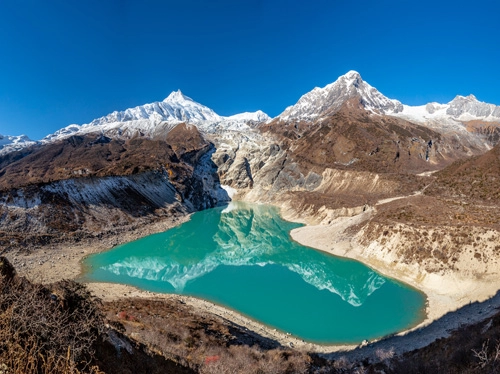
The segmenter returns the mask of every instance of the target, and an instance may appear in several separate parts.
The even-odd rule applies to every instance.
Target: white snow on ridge
[[[500,106],[498,106],[478,101],[473,94],[466,97],[458,95],[453,100],[446,104],[435,103],[435,102],[419,106],[412,106],[404,105],[401,112],[392,114],[392,115],[418,123],[437,122],[441,122],[444,124],[456,124],[462,122],[473,120],[481,120],[487,122],[500,122]]]
[[[14,136],[4,135],[0,135],[0,155],[6,154],[10,152],[24,148],[28,146],[36,144],[37,142],[30,139],[25,135]]]
[[[259,110],[255,112],[246,112],[234,115],[227,117],[225,117],[226,120],[241,121],[267,122],[268,121],[272,119],[267,114],[260,110]]]
[[[183,122],[196,125],[203,132],[212,133],[226,130],[239,131],[250,131],[249,122],[257,123],[269,121],[270,117],[262,111],[248,112],[226,117],[219,115],[209,108],[196,102],[178,90],[173,92],[163,101],[143,105],[121,111],[115,111],[105,116],[83,125],[71,125],[45,137],[42,142],[47,143],[73,135],[100,132],[114,136],[132,136],[138,133],[148,136],[152,136],[160,134],[164,135],[178,124]]]
[[[322,89],[317,87],[302,96],[295,105],[289,106],[276,118],[284,120],[303,120],[310,121],[333,114],[348,100],[356,98],[364,108],[374,113],[394,116],[425,125],[435,129],[458,128],[462,121],[477,120],[500,122],[500,106],[479,102],[473,95],[456,97],[447,104],[431,103],[420,106],[412,106],[404,105],[397,100],[389,99],[362,79],[357,71],[350,71]],[[252,132],[252,126],[258,123],[269,123],[272,119],[262,111],[240,113],[232,116],[220,116],[211,109],[195,101],[178,90],[173,92],[162,101],[150,103],[121,111],[115,111],[103,117],[95,119],[87,124],[79,125],[73,124],[59,130],[41,140],[41,143],[50,143],[73,135],[100,132],[112,137],[129,137],[137,135],[152,136],[164,136],[176,125],[183,122],[196,125],[201,131],[207,133],[240,132],[246,134]],[[24,136],[12,137],[0,135],[0,155],[37,143]]]
[[[350,71],[344,75],[340,76],[336,81],[321,88],[317,87],[302,96],[295,105],[289,106],[277,118],[284,120],[315,120],[324,115],[332,114],[337,110],[348,100],[355,97],[360,99],[360,102],[366,110],[376,113],[394,116],[418,123],[426,123],[431,122],[437,125],[437,122],[442,122],[444,126],[456,125],[462,121],[477,120],[500,122],[500,106],[478,101],[474,95],[464,96],[457,96],[447,104],[442,104],[433,102],[420,106],[414,106],[404,105],[397,100],[387,98],[375,88],[365,82],[357,72]]]
[[[277,117],[283,120],[313,120],[318,118],[325,113],[332,113],[339,109],[348,100],[355,97],[359,97],[362,104],[367,110],[386,113],[397,113],[403,110],[403,106],[399,101],[390,99],[381,94],[378,90],[362,80],[360,74],[355,71],[351,71],[339,77],[336,81],[321,88],[317,87],[302,96],[295,105],[287,107],[284,112]]]

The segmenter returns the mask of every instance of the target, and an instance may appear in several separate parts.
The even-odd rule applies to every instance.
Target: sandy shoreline
[[[425,326],[441,317],[447,313],[454,311],[472,302],[481,302],[492,298],[499,289],[499,285],[493,277],[490,281],[486,275],[482,281],[465,279],[455,276],[449,271],[444,274],[430,274],[408,265],[404,266],[398,265],[367,254],[366,248],[358,244],[353,238],[347,237],[343,234],[348,227],[357,224],[366,220],[372,212],[368,210],[360,214],[350,217],[341,217],[326,225],[306,226],[292,230],[291,237],[299,243],[337,256],[354,259],[363,263],[385,276],[401,281],[423,292],[427,297],[427,319],[409,331]]]
[[[500,307],[500,284],[497,277],[493,274],[485,274],[482,280],[464,279],[449,271],[442,274],[432,274],[408,265],[398,266],[394,265],[394,261],[390,262],[382,260],[383,256],[378,257],[359,244],[351,237],[344,235],[347,228],[367,220],[373,212],[374,208],[369,208],[365,212],[348,217],[340,217],[335,219],[328,224],[308,225],[292,230],[291,237],[296,241],[302,244],[334,255],[359,261],[385,276],[401,281],[424,293],[427,298],[426,319],[411,329],[396,334],[392,337],[383,338],[367,347],[350,352],[344,356],[357,359],[376,355],[376,350],[385,350],[399,354],[426,346],[438,338],[449,336],[449,332],[461,326],[480,322],[495,314]],[[341,355],[332,353],[329,358],[337,358]],[[331,352],[340,350],[336,349]]]
[[[108,283],[87,283],[88,288],[97,296],[106,301],[130,297],[155,298],[182,301],[203,313],[212,313],[260,335],[277,341],[284,346],[293,347],[300,350],[328,354],[332,359],[341,356],[371,357],[380,349],[391,350],[398,354],[425,346],[438,338],[447,336],[450,330],[458,327],[463,324],[469,324],[481,321],[494,314],[500,306],[500,296],[489,299],[498,291],[494,282],[476,283],[477,292],[467,295],[475,295],[474,299],[465,299],[459,295],[448,292],[438,292],[434,283],[439,282],[437,278],[428,282],[417,281],[413,272],[406,273],[391,268],[382,262],[364,257],[362,251],[353,244],[352,238],[342,236],[346,228],[365,220],[371,211],[366,212],[350,217],[339,217],[328,225],[305,226],[291,231],[292,238],[300,243],[335,255],[359,260],[382,274],[404,282],[425,293],[428,299],[427,318],[422,323],[407,331],[402,332],[359,349],[359,345],[323,345],[306,342],[301,339],[262,324],[228,308],[203,300],[192,297],[143,291],[131,286]],[[115,238],[105,239],[100,242],[53,246],[35,251],[29,255],[10,253],[6,255],[17,268],[19,273],[35,281],[46,283],[54,282],[63,279],[75,279],[81,275],[82,261],[87,255],[108,250],[116,245],[137,239],[150,234],[163,231],[189,220],[189,216],[166,219],[143,228],[121,235],[119,239]],[[455,311],[467,304],[471,312]],[[488,300],[487,304],[483,305],[470,302]],[[440,318],[439,323],[433,322]],[[286,218],[286,212],[281,213]],[[452,286],[444,285],[447,289]]]

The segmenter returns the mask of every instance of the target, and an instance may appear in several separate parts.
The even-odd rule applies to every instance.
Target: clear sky
[[[467,95],[473,93],[479,100],[500,105],[500,0],[453,1],[403,0],[252,0],[157,0],[94,0],[76,1],[60,0],[0,0],[0,134],[16,135],[25,134],[35,140],[73,123],[82,124],[114,111],[162,100],[173,90],[181,89],[184,94],[224,115],[260,109],[274,117],[316,86],[324,86],[350,70],[357,70],[364,79],[387,96],[411,105],[417,105],[432,101],[449,102],[456,94]]]

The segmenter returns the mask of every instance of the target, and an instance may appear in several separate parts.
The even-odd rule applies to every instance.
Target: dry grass
[[[309,373],[311,368],[311,359],[307,354],[280,347],[274,342],[265,339],[215,316],[199,313],[191,307],[181,303],[162,300],[142,299],[128,299],[103,304],[110,322],[129,336],[133,336],[135,340],[147,345],[153,350],[170,359],[201,373]]]
[[[98,373],[97,369],[90,366],[94,356],[95,344],[104,327],[103,320],[98,301],[89,294],[84,287],[72,281],[63,281],[48,287],[33,284],[22,278],[17,277],[12,267],[4,258],[0,258],[0,362],[8,368],[8,373]]]
[[[500,202],[500,143],[485,154],[456,162],[436,174],[436,181],[426,192],[426,194],[436,196],[444,196],[450,198],[458,199],[475,203],[481,202],[481,204],[496,205]]]

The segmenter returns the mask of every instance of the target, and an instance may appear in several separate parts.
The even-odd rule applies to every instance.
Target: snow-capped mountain
[[[0,155],[24,148],[28,146],[36,144],[37,142],[31,140],[25,135],[16,136],[2,135],[0,133]]]
[[[466,96],[457,96],[447,104],[431,103],[420,106],[414,106],[404,105],[397,100],[388,98],[366,82],[362,80],[360,74],[354,71],[350,71],[346,74],[341,76],[334,82],[322,88],[315,88],[301,97],[296,104],[287,108],[277,118],[285,121],[298,120],[315,120],[325,115],[334,114],[347,101],[354,98],[358,99],[360,104],[367,110],[381,114],[394,116],[422,124],[428,123],[434,128],[438,128],[438,122],[446,127],[473,120],[481,120],[489,122],[500,122],[500,107],[479,101],[472,95]]]
[[[227,117],[220,116],[211,109],[195,101],[178,90],[173,92],[163,101],[143,105],[121,111],[115,111],[105,116],[83,125],[70,125],[44,138],[42,142],[49,142],[67,137],[71,135],[95,132],[101,132],[112,135],[123,136],[131,136],[137,133],[149,136],[164,135],[176,125],[183,122],[194,124],[202,131],[211,133],[223,130],[235,130],[244,131],[249,129],[247,124],[269,121],[270,117],[262,111],[247,112]]]
[[[198,103],[186,96],[179,90],[173,92],[165,99],[161,102],[156,102],[139,106],[121,111],[115,111],[103,117],[94,120],[83,127],[92,127],[119,122],[126,122],[145,119],[156,121],[183,122],[199,123],[206,121],[216,122],[221,120],[221,116],[217,115],[213,110],[203,105]]]
[[[487,122],[500,122],[500,106],[498,106],[478,101],[474,95],[470,95],[466,97],[458,95],[453,100],[446,104],[440,104],[435,102],[420,106],[411,106],[405,105],[402,111],[396,114],[399,117],[412,121],[420,123],[433,122],[439,122],[443,123],[450,122],[465,122],[473,120],[481,120]]]
[[[387,114],[392,113],[397,113],[403,111],[403,106],[399,101],[390,99],[381,94],[377,89],[371,86],[363,80],[358,72],[354,71],[350,71],[346,74],[341,76],[334,82],[322,88],[315,88],[301,97],[296,104],[285,109],[286,110],[277,117],[283,121],[298,120],[314,120],[325,114],[331,114],[338,110],[348,100],[354,98],[359,98],[360,102],[366,109]]]
[[[396,100],[388,98],[362,79],[357,71],[350,71],[322,89],[317,87],[302,96],[295,105],[289,106],[276,118],[285,121],[312,121],[336,113],[346,101],[353,99],[366,109],[376,114],[394,116],[430,127],[438,131],[465,131],[463,123],[472,120],[479,120],[500,124],[500,107],[478,101],[474,96],[458,96],[447,104],[431,103],[420,106],[407,106]],[[113,137],[132,137],[136,135],[155,137],[165,136],[176,125],[183,122],[196,125],[203,133],[221,133],[225,131],[237,131],[249,133],[252,125],[271,121],[270,117],[262,111],[247,112],[230,116],[221,116],[211,109],[195,101],[178,90],[173,92],[162,101],[155,102],[120,111],[116,111],[83,125],[72,124],[42,139],[41,143],[48,143],[74,135],[100,132]],[[32,144],[29,139],[21,137],[3,137],[0,141],[0,152],[5,153]]]

